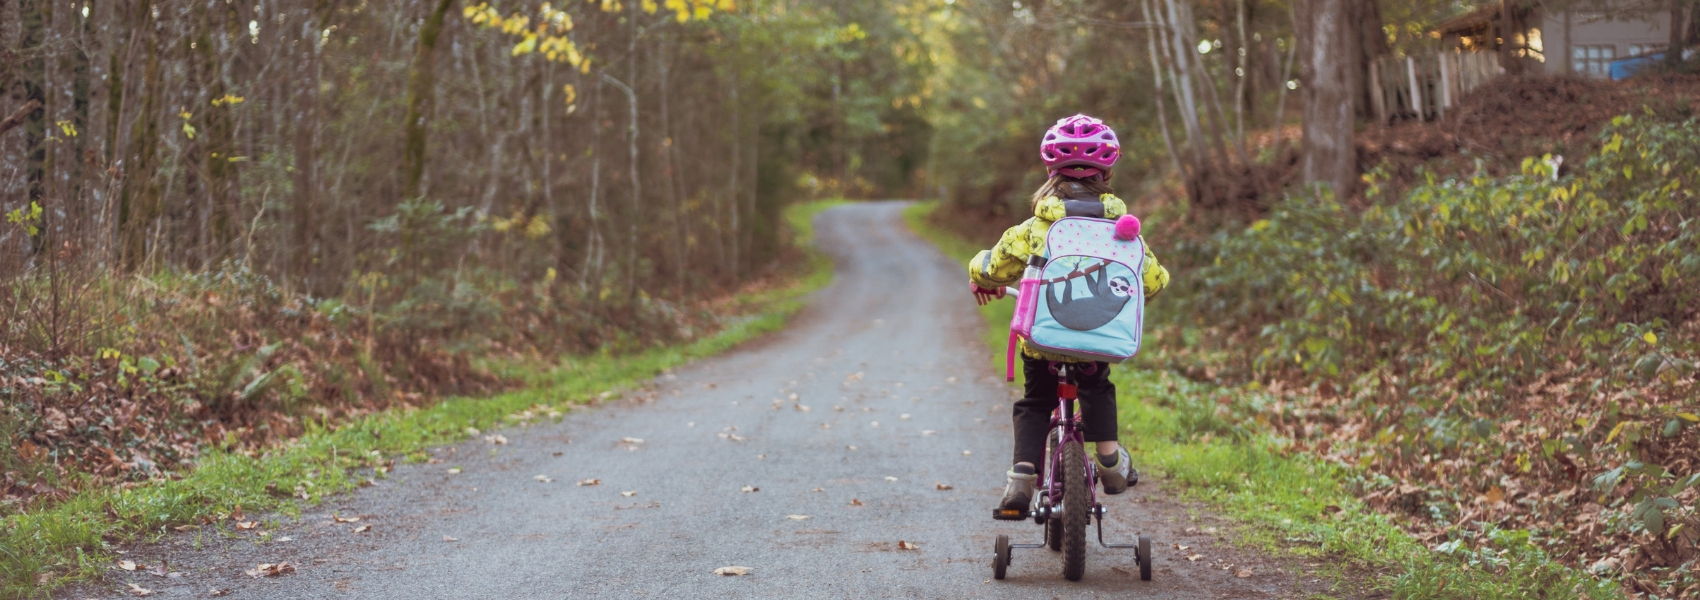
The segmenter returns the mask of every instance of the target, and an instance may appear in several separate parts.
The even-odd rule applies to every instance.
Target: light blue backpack
[[[1012,320],[1007,374],[1012,377],[1016,339],[1021,337],[1038,349],[1079,359],[1120,363],[1134,356],[1140,347],[1143,326],[1145,253],[1137,218],[1127,214],[1115,220],[1070,216],[1054,222],[1047,233],[1044,252],[1031,258],[1020,285],[1016,312]]]

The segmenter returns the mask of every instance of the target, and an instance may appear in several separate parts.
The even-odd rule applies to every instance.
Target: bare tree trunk
[[[601,153],[596,143],[601,139],[603,116],[603,82],[598,80],[592,98],[593,111],[591,115],[592,133],[589,141],[591,182],[587,208],[590,229],[588,247],[585,253],[580,289],[588,294],[599,293],[602,283],[603,258],[605,243],[603,237],[600,209],[601,177]],[[567,231],[561,231],[560,235],[567,235]]]
[[[1234,102],[1235,124],[1235,138],[1243,143],[1245,136],[1246,108],[1248,104],[1246,94],[1247,83],[1251,76],[1249,65],[1249,58],[1252,54],[1249,48],[1250,40],[1246,32],[1250,0],[1239,0],[1235,3],[1236,40],[1233,57],[1236,61]]]
[[[160,55],[156,52],[147,52],[142,81],[138,87],[140,106],[126,144],[129,156],[119,199],[117,233],[121,240],[119,247],[121,269],[133,272],[142,266],[147,254],[147,235],[160,211],[160,200],[154,172],[157,166],[158,126],[158,93],[160,86]],[[143,0],[134,8],[135,22],[147,23],[150,19],[138,16],[151,14],[152,0]],[[150,47],[154,25],[148,24],[141,35],[144,47]]]
[[[1664,57],[1665,64],[1673,67],[1681,63],[1684,46],[1684,32],[1683,5],[1686,0],[1669,0],[1669,7],[1670,19],[1669,26],[1669,45]]]
[[[1158,38],[1161,34],[1161,29],[1153,29],[1147,37],[1148,53],[1153,81],[1154,93],[1157,103],[1158,119],[1161,135],[1175,171],[1189,187],[1193,180],[1189,162],[1182,160],[1170,130],[1166,104],[1166,95],[1164,71],[1160,63]],[[1153,21],[1149,0],[1141,5],[1144,21]]]
[[[454,0],[438,0],[438,4],[427,16],[420,31],[408,88],[408,106],[404,126],[405,130],[403,198],[419,197],[421,191],[421,181],[424,173],[428,130],[435,90],[435,61],[434,52],[446,15]]]
[[[308,290],[315,290],[313,261],[315,241],[314,220],[319,217],[315,193],[316,179],[314,137],[317,121],[318,74],[317,17],[311,9],[303,10],[304,18],[298,40],[304,54],[297,63],[295,108],[296,114],[293,131],[294,173],[293,185],[295,200],[292,212],[294,217],[293,272]]]
[[[1356,67],[1353,60],[1342,58],[1360,56],[1355,47],[1356,31],[1345,17],[1349,14],[1348,0],[1305,0],[1298,12],[1303,18],[1297,22],[1301,48],[1305,55],[1303,77],[1305,89],[1303,175],[1305,181],[1330,184],[1338,198],[1352,194],[1357,174],[1355,151],[1353,144],[1353,99],[1352,74]]]

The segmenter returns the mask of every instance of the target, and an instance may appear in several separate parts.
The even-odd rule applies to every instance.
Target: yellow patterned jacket
[[[1045,198],[1035,206],[1034,216],[1006,230],[999,241],[992,249],[980,251],[968,264],[969,277],[974,284],[984,288],[995,289],[1017,284],[1026,267],[1026,261],[1031,255],[1044,249],[1046,235],[1054,222],[1068,215],[1067,208],[1062,200],[1054,196]],[[1159,264],[1149,245],[1145,245],[1146,267],[1143,276],[1144,295],[1148,299],[1156,295],[1168,285],[1170,276],[1166,268]],[[1112,194],[1104,194],[1098,199],[1103,205],[1103,216],[1111,220],[1127,213],[1125,202]],[[1023,342],[1022,349],[1025,356],[1037,359],[1064,362],[1078,362],[1078,359],[1043,352],[1032,348]]]

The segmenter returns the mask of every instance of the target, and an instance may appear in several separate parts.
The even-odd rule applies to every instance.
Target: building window
[[[1616,58],[1616,49],[1614,45],[1578,45],[1572,47],[1572,66],[1575,72],[1592,76],[1601,77],[1607,76],[1609,72],[1609,63]]]
[[[1662,52],[1665,48],[1667,44],[1630,44],[1628,56],[1638,56],[1649,53]]]

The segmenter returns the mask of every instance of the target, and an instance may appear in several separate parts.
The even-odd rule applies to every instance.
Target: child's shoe
[[[1034,487],[1036,482],[1037,476],[1033,468],[1024,464],[1013,467],[1007,474],[1007,484],[1005,493],[998,506],[999,511],[1020,511],[1018,519],[1025,519],[1031,505]]]
[[[1129,454],[1125,448],[1119,448],[1113,455],[1098,455],[1097,460],[1099,465],[1098,478],[1102,482],[1105,494],[1112,495],[1123,493],[1132,485],[1137,484],[1139,476],[1137,471],[1132,468]]]

